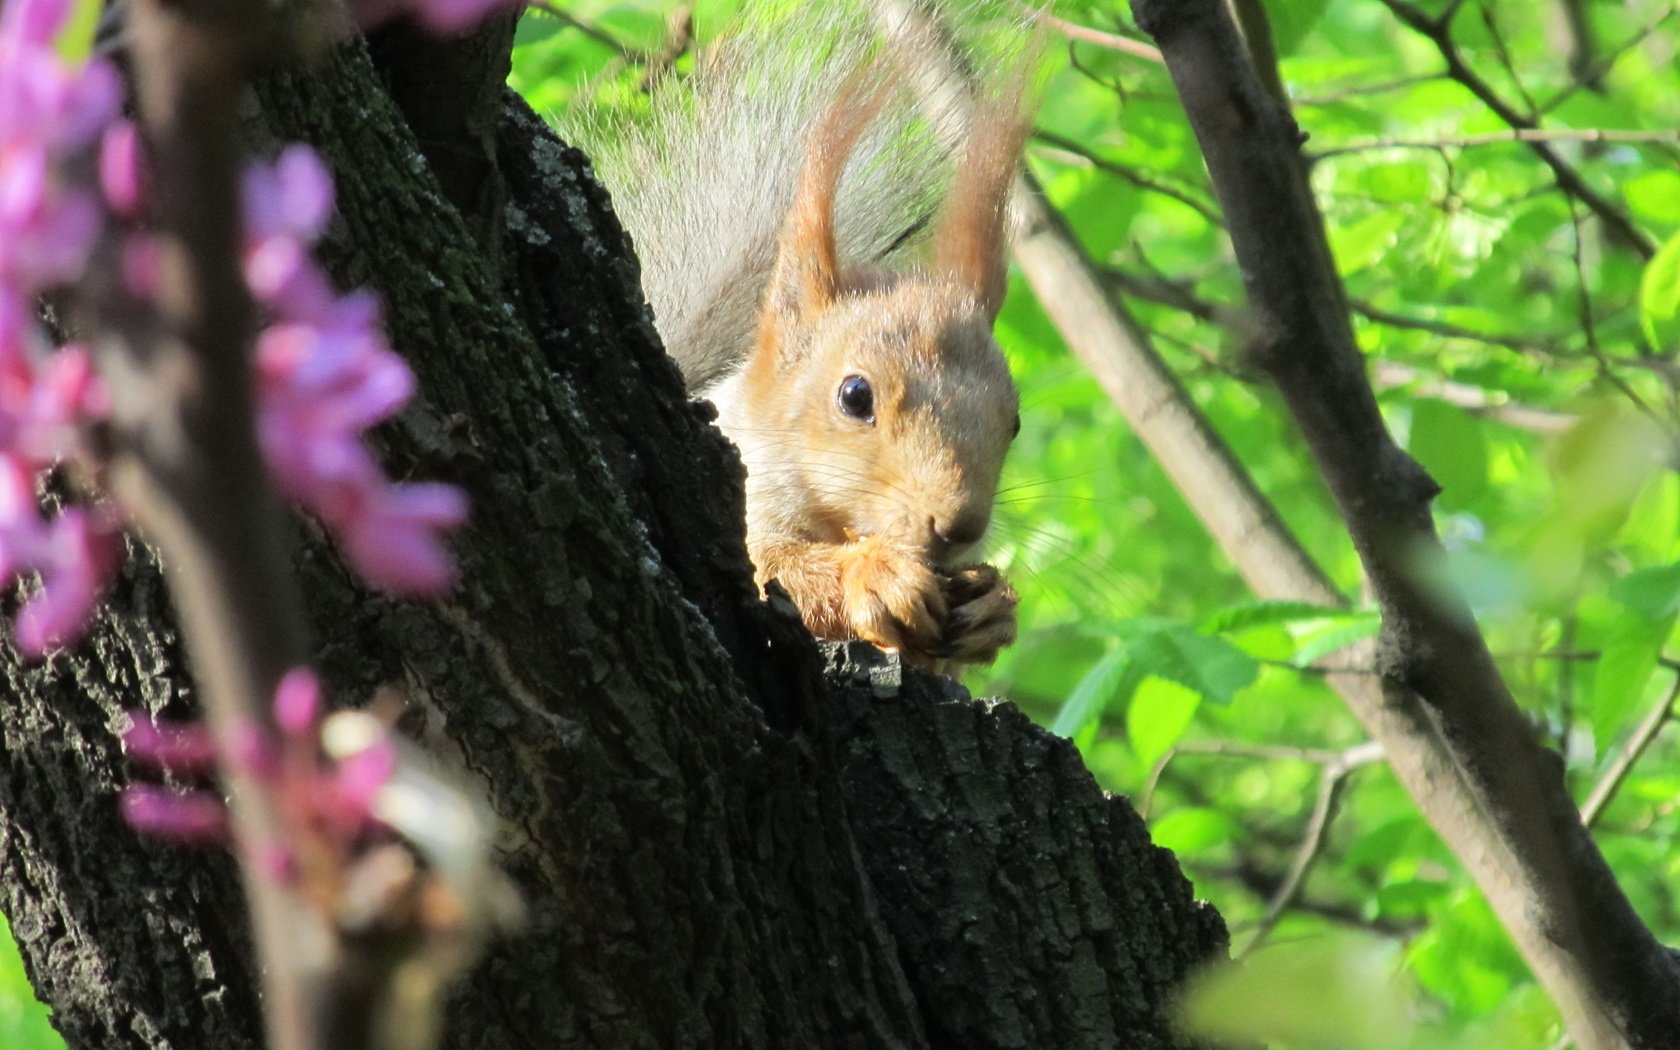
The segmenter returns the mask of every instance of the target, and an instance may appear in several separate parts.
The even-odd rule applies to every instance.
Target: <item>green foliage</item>
[[[1530,5],[1488,0],[1454,7],[1453,36],[1470,70],[1553,139],[1545,144],[1656,247],[1651,259],[1558,187],[1553,171],[1447,68],[1434,45],[1398,22],[1383,3],[1269,2],[1284,83],[1307,139],[1310,173],[1387,422],[1443,487],[1435,511],[1449,556],[1419,570],[1468,596],[1520,704],[1566,758],[1570,782],[1584,799],[1648,711],[1675,690],[1680,572],[1680,481],[1672,471],[1680,324],[1680,88],[1669,69],[1679,21],[1667,0],[1584,0],[1590,45],[1574,65],[1563,21]],[[1023,423],[999,502],[990,553],[1023,593],[1021,641],[969,684],[1002,694],[1080,744],[1094,773],[1112,790],[1145,794],[1152,827],[1245,940],[1299,846],[1325,760],[1366,738],[1315,666],[1358,664],[1380,621],[1360,603],[1360,566],[1312,465],[1276,401],[1243,367],[1242,285],[1197,148],[1164,71],[1148,59],[1049,33],[1059,64],[1045,91],[1029,163],[1073,232],[1290,528],[1349,599],[1347,610],[1256,601],[1161,470],[1017,281],[997,328],[1023,390]],[[1334,1046],[1543,1046],[1557,1039],[1557,1016],[1460,867],[1386,770],[1372,766],[1349,779],[1315,864],[1270,938],[1300,952],[1260,951],[1242,976],[1204,993],[1192,1011],[1209,1032],[1235,1013],[1245,1034],[1302,1047],[1327,1044],[1302,1024],[1328,989]],[[580,90],[635,100],[648,57],[666,59],[665,3],[585,0],[565,8],[587,31],[532,11],[516,51],[513,81],[541,110],[557,111]],[[1596,826],[1599,842],[1641,915],[1666,942],[1680,940],[1676,743],[1663,735],[1636,764]],[[1068,0],[1054,14],[1100,31],[1138,37],[1112,4]],[[697,4],[695,37],[703,48],[734,4]]]
[[[49,1010],[37,1001],[25,974],[21,959],[4,923],[0,921],[0,1046],[13,1050],[62,1050],[64,1043],[48,1020]]]

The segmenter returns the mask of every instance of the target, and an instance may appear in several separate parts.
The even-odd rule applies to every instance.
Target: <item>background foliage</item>
[[[1672,0],[1473,0],[1455,5],[1450,40],[1472,78],[1542,130],[1535,136],[1637,231],[1631,239],[1558,187],[1557,176],[1447,63],[1438,44],[1407,26],[1387,0],[1293,0],[1268,4],[1286,90],[1308,140],[1313,182],[1389,423],[1443,486],[1436,517],[1451,554],[1439,571],[1468,593],[1520,703],[1563,754],[1579,799],[1609,792],[1594,831],[1636,908],[1663,941],[1680,941],[1676,745],[1638,727],[1659,726],[1680,685],[1680,656],[1667,656],[1680,607],[1680,478],[1653,453],[1676,433],[1680,296],[1680,83],[1674,74],[1679,20]],[[968,684],[1007,697],[1078,742],[1103,785],[1130,795],[1230,924],[1239,954],[1263,946],[1247,982],[1218,989],[1208,1009],[1295,1046],[1552,1046],[1557,1017],[1478,893],[1365,742],[1363,730],[1313,669],[1376,629],[1375,614],[1252,601],[1235,572],[1017,279],[998,329],[1023,391],[1023,430],[1011,457],[990,550],[1023,594],[1021,641]],[[1087,250],[1294,531],[1348,595],[1360,594],[1359,565],[1311,465],[1271,395],[1244,375],[1240,282],[1193,138],[1159,64],[1051,28],[1055,70],[1045,90],[1030,165]],[[524,18],[512,82],[541,111],[558,118],[579,92],[633,102],[652,70],[684,69],[736,5],[689,4],[697,46],[666,2],[574,1]],[[13,955],[0,959],[0,1046],[53,1046],[19,972]],[[1052,12],[1068,23],[1140,39],[1120,5],[1064,0]]]

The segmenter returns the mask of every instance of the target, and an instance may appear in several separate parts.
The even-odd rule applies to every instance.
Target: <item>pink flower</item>
[[[224,842],[227,832],[227,810],[221,799],[207,791],[197,790],[181,791],[150,785],[138,784],[125,787],[120,799],[122,815],[130,826],[147,833],[185,843],[210,844]]]
[[[287,236],[309,244],[315,243],[324,231],[333,211],[333,186],[331,176],[318,154],[307,146],[294,144],[285,148],[271,165],[255,163],[246,172],[243,193],[245,233],[248,242],[259,242],[275,236]]]
[[[50,47],[69,13],[69,0],[13,0],[0,8],[0,39],[38,47]]]
[[[380,330],[377,302],[370,296],[353,294],[311,311],[311,319],[276,323],[261,334],[257,346],[259,437],[276,484],[285,495],[318,516],[341,542],[348,562],[374,586],[396,593],[431,595],[445,590],[454,580],[454,565],[441,536],[465,520],[465,497],[457,488],[439,485],[395,486],[387,479],[364,442],[364,431],[392,417],[413,395],[415,384],[411,369],[386,344]],[[305,273],[317,274],[312,261],[299,255]],[[309,279],[324,287],[325,277]]]
[[[439,539],[439,533],[460,526],[468,512],[466,496],[457,487],[435,484],[391,485],[374,491],[371,504],[349,520],[345,530],[345,542],[351,561],[373,585],[392,592],[420,595],[440,594],[453,584],[455,568],[450,554]]]
[[[287,883],[314,875],[333,876],[317,867],[323,857],[347,864],[369,836],[384,826],[375,814],[378,798],[398,771],[398,751],[387,727],[358,712],[332,716],[357,720],[354,745],[335,752],[322,738],[327,725],[320,680],[310,668],[300,666],[286,673],[276,687],[272,711],[273,729],[250,727],[232,756],[220,756],[206,729],[197,725],[152,725],[144,714],[136,711],[124,741],[130,754],[143,763],[176,776],[205,774],[219,764],[233,763],[261,786],[276,820],[275,837],[262,851],[262,869]],[[222,800],[204,791],[174,791],[141,784],[125,788],[122,802],[125,819],[138,830],[193,843],[223,838],[227,826]],[[298,862],[303,855],[316,859],[315,869]]]
[[[125,749],[129,755],[153,768],[179,775],[203,775],[213,771],[217,763],[217,748],[208,727],[195,723],[155,723],[142,711],[130,711],[131,725],[122,735]]]
[[[101,142],[99,161],[100,184],[107,204],[115,214],[131,218],[138,214],[143,197],[141,145],[138,130],[133,123],[125,120],[114,123],[107,129]]]
[[[15,627],[19,649],[29,656],[38,656],[76,640],[89,624],[109,576],[114,572],[120,552],[114,533],[97,525],[85,511],[71,507],[52,519],[43,535],[37,534],[38,545],[32,567],[42,576],[39,590],[24,603],[17,616]]]

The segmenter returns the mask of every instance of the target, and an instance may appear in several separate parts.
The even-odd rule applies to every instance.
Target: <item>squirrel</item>
[[[759,587],[778,582],[817,638],[866,640],[925,667],[988,662],[1015,638],[1017,594],[995,568],[968,559],[988,528],[1005,453],[1019,429],[1019,397],[991,330],[1006,291],[1006,203],[1029,126],[1017,89],[980,104],[959,147],[942,146],[914,111],[900,73],[831,8],[822,41],[749,28],[720,46],[683,88],[657,86],[646,117],[590,153],[639,254],[655,324],[692,394],[716,405],[718,427],[738,446],[746,472],[746,539]]]

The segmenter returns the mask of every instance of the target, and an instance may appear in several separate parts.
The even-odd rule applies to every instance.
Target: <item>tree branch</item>
[[[1582,824],[1564,786],[1558,756],[1541,748],[1503,683],[1463,601],[1420,579],[1416,566],[1443,556],[1428,514],[1435,483],[1387,434],[1351,331],[1345,297],[1303,169],[1299,129],[1248,70],[1237,34],[1219,0],[1139,0],[1139,23],[1156,38],[1201,146],[1227,221],[1252,307],[1264,321],[1253,360],[1277,385],[1349,528],[1385,617],[1379,655],[1381,694],[1349,698],[1424,813],[1471,871],[1584,1048],[1667,1046],[1680,1019],[1680,973],[1630,907]]]
[[[1673,715],[1676,700],[1680,698],[1680,675],[1677,675],[1674,683],[1659,701],[1651,708],[1616,754],[1614,759],[1581,806],[1581,820],[1588,827],[1593,827],[1615,796],[1637,762]]]
[[[1383,759],[1382,745],[1374,741],[1369,741],[1339,754],[1321,765],[1318,793],[1305,830],[1286,876],[1267,902],[1265,910],[1248,941],[1237,955],[1244,958],[1263,944],[1287,908],[1294,902],[1323,846],[1343,789],[1352,772]]]
[[[1431,16],[1404,0],[1381,0],[1399,20],[1432,42],[1446,66],[1446,74],[1469,91],[1503,122],[1516,131],[1536,130],[1536,122],[1513,109],[1497,92],[1466,63],[1451,34],[1450,27],[1455,7],[1438,17]],[[1524,140],[1529,148],[1552,172],[1559,186],[1587,206],[1616,236],[1644,259],[1649,260],[1655,252],[1655,245],[1625,214],[1595,189],[1544,140]]]
[[[243,755],[248,727],[270,725],[270,700],[283,673],[309,659],[301,599],[283,539],[280,504],[268,484],[254,425],[251,352],[254,312],[240,267],[240,137],[236,109],[245,67],[268,20],[259,4],[222,8],[161,0],[134,0],[129,12],[140,110],[153,152],[161,265],[158,306],[166,332],[156,343],[101,341],[101,365],[114,398],[113,486],[166,561],[208,720],[223,755]],[[260,868],[260,853],[277,821],[260,785],[239,763],[229,762],[223,772],[263,972],[269,1040],[275,1050],[307,1050],[317,1044],[326,963],[309,939],[332,935]]]
[[[1680,144],[1680,130],[1512,128],[1503,132],[1422,139],[1397,137],[1377,137],[1350,141],[1320,151],[1309,151],[1306,155],[1310,163],[1341,155],[1386,149],[1440,150],[1454,148],[1469,148],[1516,143],[1559,142],[1657,144],[1670,146]]]

